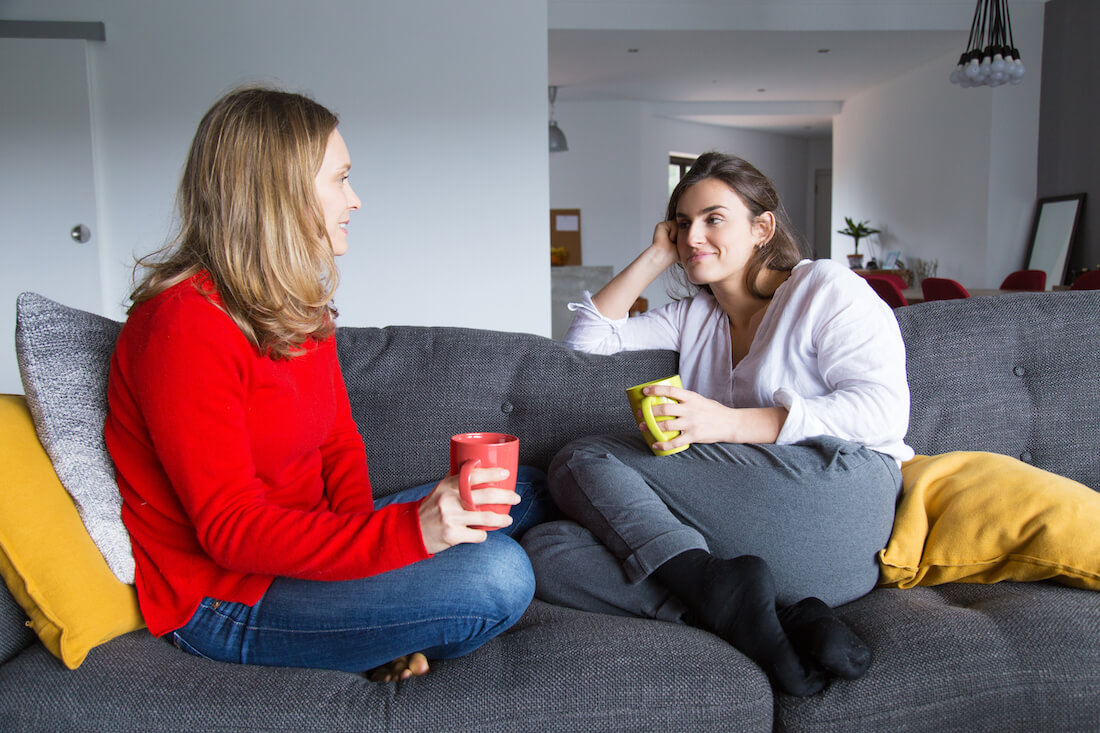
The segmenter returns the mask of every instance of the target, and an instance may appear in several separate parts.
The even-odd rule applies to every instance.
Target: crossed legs
[[[901,477],[893,460],[844,441],[824,438],[796,446],[703,445],[671,457],[653,457],[637,434],[592,437],[570,444],[554,459],[549,476],[550,492],[564,513],[577,522],[556,522],[534,528],[523,541],[534,567],[539,598],[588,610],[689,622],[715,632],[759,663],[782,691],[806,696],[822,688],[830,674],[850,678],[863,674],[871,653],[826,605],[846,602],[869,592],[877,579],[875,555],[888,538]]]

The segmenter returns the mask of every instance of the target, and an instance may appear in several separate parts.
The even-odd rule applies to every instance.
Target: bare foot
[[[386,664],[371,670],[368,674],[370,680],[376,682],[389,682],[425,675],[429,670],[429,664],[424,654],[419,652],[402,656]]]

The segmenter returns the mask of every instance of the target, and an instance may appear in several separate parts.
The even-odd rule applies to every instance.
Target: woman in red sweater
[[[190,652],[222,661],[363,671],[381,667],[381,678],[426,673],[428,658],[459,657],[513,625],[533,597],[534,581],[526,555],[513,538],[539,519],[542,476],[521,469],[516,494],[492,487],[475,490],[477,503],[524,504],[509,515],[463,510],[455,476],[406,492],[380,506],[373,501],[365,457],[336,355],[333,297],[338,277],[333,257],[346,252],[348,216],[361,205],[349,182],[350,158],[333,113],[304,96],[266,89],[244,89],[226,95],[207,112],[195,135],[179,190],[180,233],[171,245],[138,263],[145,268],[111,362],[105,436],[116,470],[136,562],[136,589],[148,629]],[[506,469],[475,469],[473,483],[501,480]]]

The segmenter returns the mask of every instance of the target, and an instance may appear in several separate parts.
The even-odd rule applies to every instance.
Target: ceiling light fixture
[[[558,87],[556,86],[549,86],[550,115],[549,126],[549,152],[559,152],[568,150],[567,140],[562,130],[558,127],[557,122],[553,119],[554,115],[554,105]]]
[[[967,49],[962,54],[957,65],[950,75],[950,81],[963,87],[984,86],[996,87],[1006,83],[1021,84],[1025,74],[1025,68],[1014,45],[1007,0],[978,0],[973,19]]]

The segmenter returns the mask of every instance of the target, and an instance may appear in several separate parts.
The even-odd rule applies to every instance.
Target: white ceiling
[[[753,128],[808,137],[827,136],[844,100],[942,56],[963,53],[976,0],[549,0],[549,84],[558,86],[557,101],[624,100],[652,103],[655,114],[711,124]],[[1013,4],[1041,3],[1047,0],[1013,0]],[[948,61],[943,70],[945,86],[952,66]]]
[[[665,31],[551,30],[549,34],[550,84],[559,86],[557,100],[626,100],[657,103],[658,112],[697,122],[764,129],[798,135],[828,135],[832,119],[844,100],[944,54],[963,50],[967,34],[949,31]],[[944,67],[945,85],[951,67]]]

